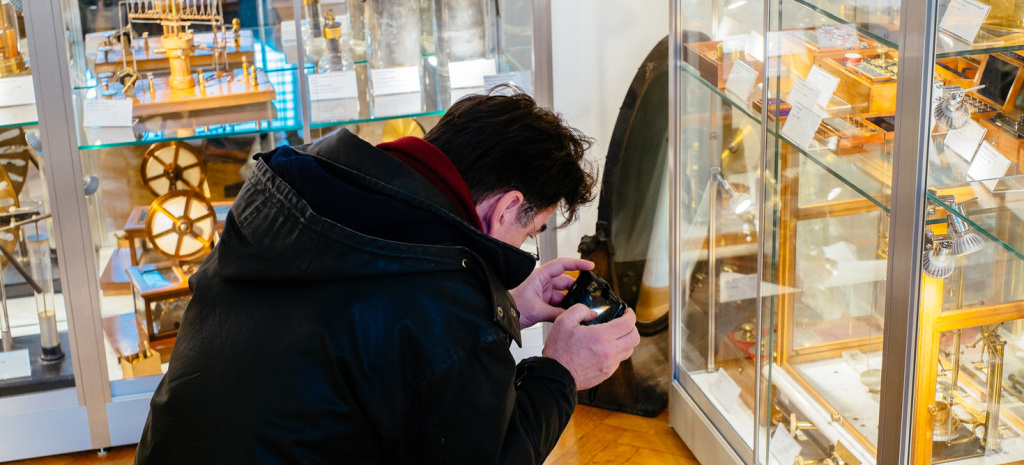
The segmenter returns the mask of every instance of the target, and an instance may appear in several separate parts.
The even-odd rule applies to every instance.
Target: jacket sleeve
[[[429,382],[420,403],[424,416],[432,424],[424,425],[424,451],[438,459],[436,463],[475,464],[541,464],[552,450],[574,411],[577,399],[575,382],[567,369],[553,359],[535,357],[524,360],[516,365],[508,347],[507,339],[502,335],[482,343],[477,350],[468,350],[454,357],[449,365]]]

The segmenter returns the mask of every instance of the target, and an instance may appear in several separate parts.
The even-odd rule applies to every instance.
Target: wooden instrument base
[[[168,59],[165,54],[154,51],[163,48],[161,37],[151,37],[149,50],[144,49],[141,37],[136,39],[135,47],[132,51],[136,68],[141,73],[149,71],[165,71],[168,67]],[[253,31],[243,29],[240,33],[240,46],[237,50],[234,46],[233,33],[227,31],[227,60],[229,65],[242,63],[244,57],[250,63],[254,63]],[[122,60],[120,46],[116,45],[107,53],[96,53],[94,70],[97,74],[105,72],[115,73],[126,66]],[[202,49],[195,49],[189,60],[192,66],[206,67],[214,65],[213,52]],[[199,45],[213,46],[213,33],[201,33],[194,36],[194,44]],[[132,66],[132,61],[130,56],[127,65]]]
[[[222,72],[206,80],[205,95],[200,91],[200,80],[196,77],[196,86],[186,90],[177,90],[170,87],[168,77],[159,77],[152,79],[155,91],[150,93],[148,80],[140,78],[135,88],[133,116],[142,117],[171,113],[229,107],[274,101],[276,95],[270,81],[262,70],[256,70],[258,86],[253,86],[244,78],[241,68],[230,71]],[[116,90],[116,94],[109,97],[111,99],[125,99],[123,91],[118,83],[109,83],[110,88]]]

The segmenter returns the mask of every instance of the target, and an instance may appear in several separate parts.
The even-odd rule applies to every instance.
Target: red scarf
[[[421,174],[442,192],[452,203],[461,217],[467,222],[479,230],[483,232],[483,225],[478,215],[468,186],[447,156],[436,147],[422,139],[415,137],[407,136],[394,141],[377,145],[377,147],[398,159]]]

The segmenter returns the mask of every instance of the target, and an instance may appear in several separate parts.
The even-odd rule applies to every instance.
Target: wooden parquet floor
[[[654,419],[578,405],[567,427],[544,465],[701,465],[668,423],[668,409]]]
[[[610,411],[579,405],[545,465],[700,465],[674,431],[669,427],[667,410],[655,418],[648,418]],[[133,465],[135,445],[110,448],[102,457],[95,451],[85,451],[69,454],[12,462],[24,465]]]

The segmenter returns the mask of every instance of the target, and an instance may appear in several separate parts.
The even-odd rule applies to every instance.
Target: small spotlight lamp
[[[737,215],[741,215],[753,209],[753,198],[747,193],[738,192],[732,185],[721,176],[720,170],[715,169],[712,173],[713,179],[717,182],[724,192],[728,203],[728,210]]]
[[[925,243],[922,261],[922,271],[927,275],[935,278],[942,279],[950,276],[954,270],[953,255],[953,250],[954,239],[952,235],[948,234],[935,235],[929,231],[926,231]]]

